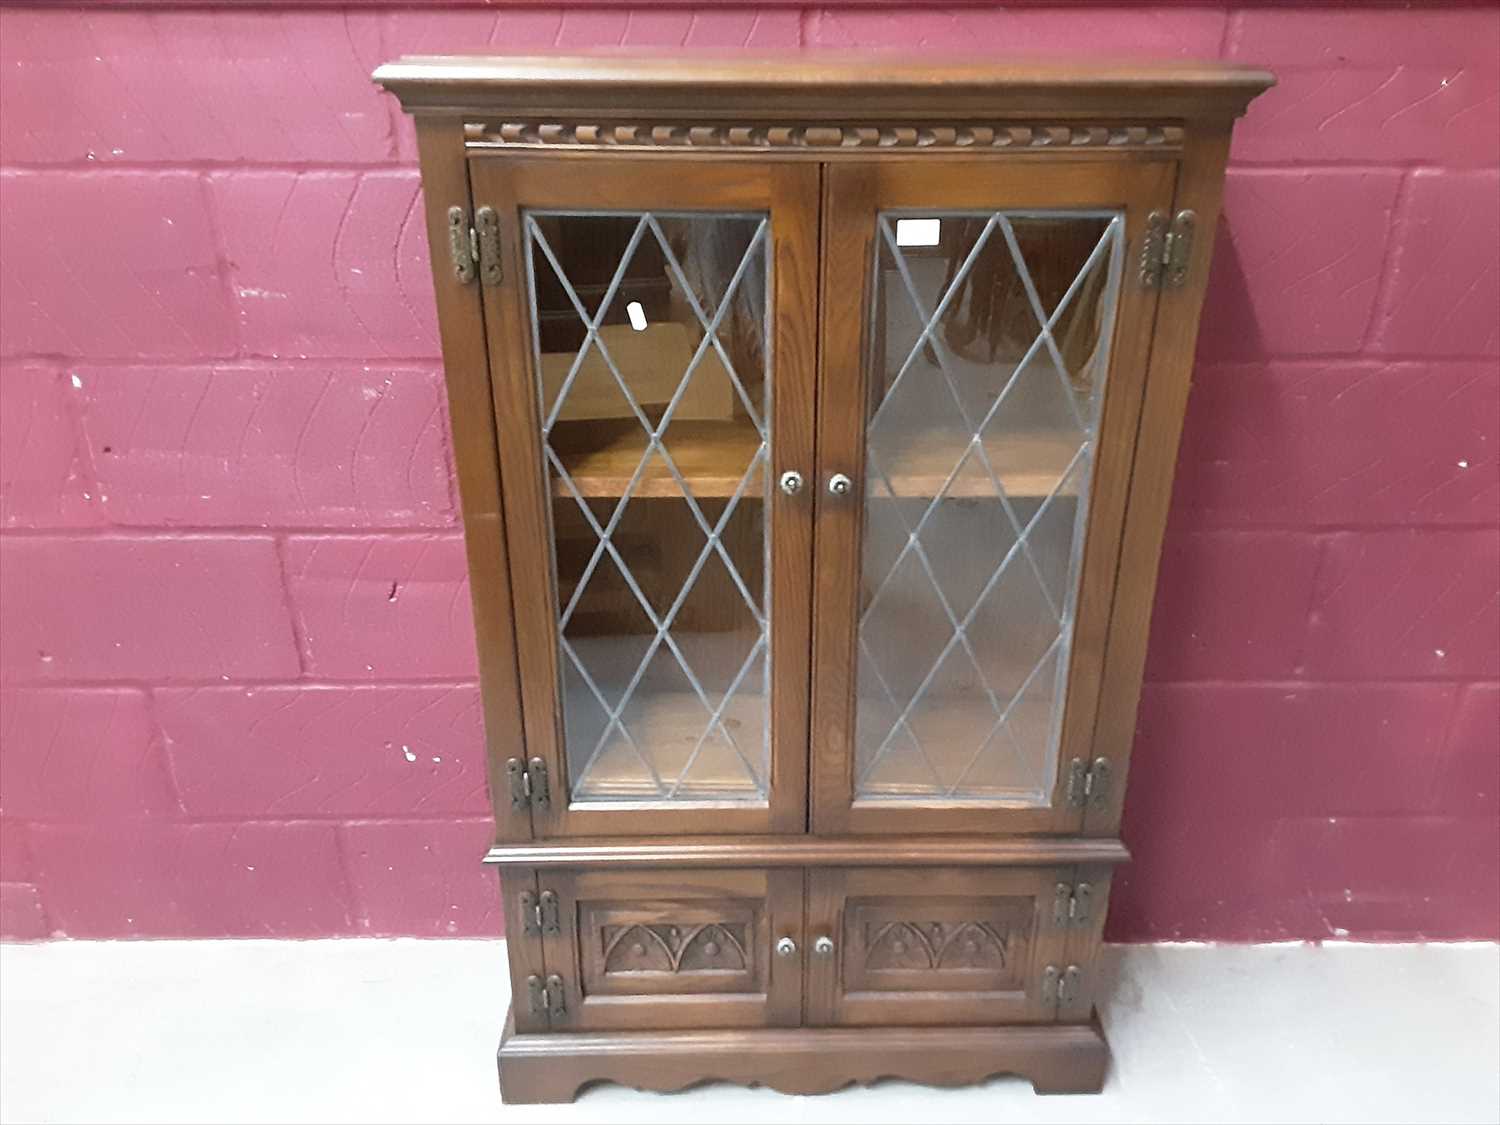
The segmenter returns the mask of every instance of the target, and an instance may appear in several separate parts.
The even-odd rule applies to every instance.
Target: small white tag
[[[936,218],[913,218],[911,219],[898,219],[896,223],[896,241],[898,246],[937,246],[940,241],[941,221]]]
[[[633,329],[639,332],[645,330],[647,326],[647,320],[642,304],[636,300],[627,304],[626,310],[629,321]]]

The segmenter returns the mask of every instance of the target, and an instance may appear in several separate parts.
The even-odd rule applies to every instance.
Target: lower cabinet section
[[[621,870],[509,869],[504,878],[518,1028],[596,1030],[873,1026],[981,1026],[1087,1020],[1093,983],[1087,977],[1098,942],[1109,871],[1102,867],[972,867],[648,868]]]

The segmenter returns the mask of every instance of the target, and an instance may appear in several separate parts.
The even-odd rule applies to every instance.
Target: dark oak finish
[[[1030,1081],[1038,1094],[1095,1093],[1103,1088],[1109,1052],[1101,1029],[1096,1021],[1079,1024],[938,1028],[819,1028],[521,1035],[508,1023],[497,1055],[502,1099],[511,1104],[570,1102],[587,1083],[603,1080],[665,1093],[716,1080],[768,1086],[784,1094],[818,1094],[893,1077],[932,1086],[967,1086],[997,1075],[1017,1075]]]
[[[405,58],[380,67],[374,75],[412,113],[550,112],[587,109],[607,117],[627,117],[645,111],[698,120],[718,112],[752,110],[756,121],[780,122],[801,115],[818,120],[883,122],[980,116],[1001,121],[1034,114],[1065,120],[1088,114],[1126,123],[1153,116],[1171,120],[1235,117],[1274,80],[1266,71],[1249,67],[1197,62],[1089,62],[927,54],[912,56],[890,51],[828,51],[774,54],[605,50],[578,54]]]
[[[1129,856],[1117,836],[1160,550],[1233,120],[1274,80],[1260,69],[1209,64],[1077,63],[826,53],[784,55],[605,52],[579,55],[402,59],[375,74],[415,117],[475,611],[497,841],[489,851],[504,902],[513,1003],[497,1059],[506,1102],[565,1102],[595,1079],[666,1091],[717,1078],[806,1094],[889,1077],[948,1086],[1017,1073],[1043,1093],[1098,1091],[1106,1075],[1100,949],[1114,869]],[[1127,241],[1089,481],[1056,482],[1080,443],[1062,429],[1013,427],[987,456],[1006,496],[1033,505],[1086,498],[1064,701],[1053,728],[1058,772],[977,791],[1021,794],[1007,801],[941,798],[901,780],[856,797],[856,669],[870,388],[892,391],[865,367],[894,324],[875,273],[877,215],[1029,210],[1117,215]],[[758,312],[772,414],[770,454],[756,488],[794,469],[805,485],[758,497],[772,547],[754,567],[771,576],[768,799],[645,800],[622,771],[607,800],[576,798],[563,736],[556,587],[571,584],[598,637],[634,639],[620,590],[594,591],[575,564],[593,532],[543,467],[545,441],[589,505],[650,504],[629,546],[664,576],[680,572],[698,532],[669,509],[680,490],[673,473],[641,461],[640,435],[597,399],[543,430],[538,393],[582,335],[529,278],[522,220],[529,207],[545,211],[747,213],[770,217],[770,290]],[[695,497],[726,504],[760,442],[749,403],[704,402],[680,418],[662,395],[648,402]],[[684,284],[656,264],[629,274],[630,297],[652,312],[621,332],[656,395],[676,345],[661,328],[683,323]],[[945,494],[962,506],[995,502],[987,481],[960,480],[934,430],[923,429],[879,467],[907,499]],[[1016,323],[1002,283],[989,275],[969,289],[991,331],[987,363],[1025,365],[996,344]],[[726,576],[683,629],[734,631]],[[1164,267],[1170,249],[1147,238],[1185,209],[1195,214],[1190,252]],[[605,236],[595,249],[575,247],[596,293],[620,251]],[[513,792],[510,762],[544,765],[550,800]],[[694,735],[672,703],[650,736],[673,746]],[[1054,352],[1066,387],[1086,397],[1097,374]],[[759,541],[725,523],[723,549],[752,558]],[[969,725],[969,712],[944,699],[944,721]],[[829,492],[834,473],[851,477],[852,491]],[[1068,257],[1042,240],[1060,270]],[[481,237],[480,207],[496,215]]]

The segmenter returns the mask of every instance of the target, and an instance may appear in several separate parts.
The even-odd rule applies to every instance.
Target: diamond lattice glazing
[[[1123,219],[1116,213],[1002,212],[938,216],[942,235],[936,246],[902,247],[893,215],[879,217],[867,449],[855,767],[856,800],[968,800],[1039,804],[1047,800],[1055,766],[1092,458],[1123,258]]]
[[[525,219],[543,447],[551,488],[564,725],[572,800],[766,800],[768,775],[769,599],[765,507],[770,441],[766,317],[768,220],[763,215],[529,212]]]

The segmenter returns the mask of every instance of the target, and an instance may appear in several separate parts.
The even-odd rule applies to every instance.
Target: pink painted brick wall
[[[1121,876],[1111,928],[1116,938],[1500,937],[1500,16],[1492,6],[1068,5],[1011,7],[490,9],[471,7],[0,9],[0,801],[0,933],[11,936],[494,934],[501,926],[493,879],[476,864],[488,836],[473,637],[409,127],[367,73],[396,53],[559,45],[818,46],[1229,58],[1271,66],[1281,78],[1238,131],[1163,567],[1125,833],[1138,858]]]

